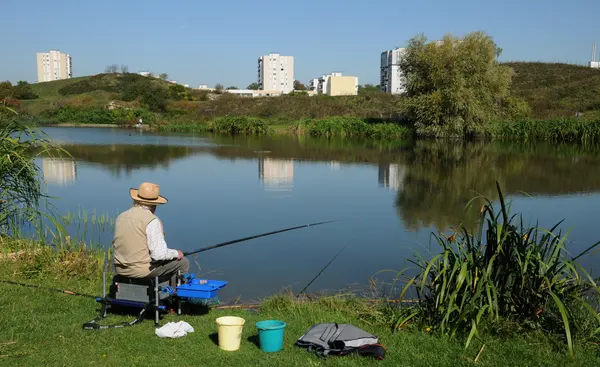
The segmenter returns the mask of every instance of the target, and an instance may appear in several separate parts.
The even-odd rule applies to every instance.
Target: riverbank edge
[[[558,340],[541,332],[530,332],[499,336],[481,333],[467,349],[459,338],[447,338],[439,336],[427,329],[422,330],[408,323],[395,330],[389,328],[388,311],[395,306],[381,298],[370,299],[342,292],[332,295],[307,295],[299,297],[284,291],[260,300],[256,303],[213,306],[209,312],[213,316],[190,314],[178,315],[165,315],[160,324],[182,320],[190,322],[196,330],[194,343],[205,343],[207,353],[219,357],[217,346],[206,341],[208,330],[214,329],[214,319],[220,316],[238,315],[247,320],[239,356],[244,362],[259,357],[261,352],[251,343],[251,335],[255,332],[254,322],[266,319],[281,319],[287,323],[286,349],[277,357],[288,360],[289,365],[306,365],[315,355],[303,352],[293,345],[294,340],[316,323],[327,322],[350,323],[380,337],[380,341],[388,350],[387,360],[398,365],[410,359],[417,363],[435,360],[443,365],[468,365],[478,356],[481,365],[497,366],[503,355],[517,364],[525,359],[532,362],[564,360],[566,364],[570,360],[564,346],[557,347]],[[23,353],[23,349],[39,345],[35,340],[52,335],[62,328],[68,330],[66,338],[74,340],[57,347],[56,354],[69,356],[72,343],[79,338],[87,338],[92,331],[81,331],[81,324],[94,316],[97,311],[96,301],[70,294],[69,291],[85,294],[101,294],[102,286],[101,266],[98,260],[102,251],[72,248],[68,259],[59,259],[53,249],[28,241],[0,237],[0,290],[4,293],[3,302],[7,305],[20,305],[16,308],[9,307],[2,317],[11,319],[9,330],[23,328],[20,332],[0,330],[0,340],[16,340],[15,346],[0,347],[5,355]],[[159,358],[161,340],[149,335],[151,327],[150,322],[122,330],[124,337],[134,334],[141,343],[151,343],[153,348],[146,349],[152,358]],[[595,346],[586,344],[577,351],[576,360],[588,362],[592,365],[599,362]],[[76,267],[65,273],[60,273],[60,266],[76,264],[86,258],[94,268],[94,272],[80,275]],[[124,340],[104,355],[128,355],[130,348],[135,347],[135,342]],[[95,359],[106,347],[104,339],[89,337],[86,348],[93,349]],[[18,325],[31,315],[46,318],[36,328]],[[120,322],[131,318],[110,314],[101,324]],[[441,357],[432,358],[423,355],[423,348],[439,351]],[[358,357],[354,362],[365,363],[364,357]],[[43,265],[50,259],[54,268]],[[23,346],[25,340],[30,340],[31,346]],[[7,284],[3,281],[19,282],[23,284]],[[481,351],[487,346],[488,350],[481,357]],[[36,289],[29,286],[37,286],[48,289]],[[19,311],[11,315],[11,309]]]
[[[454,136],[440,137],[419,136],[418,129],[405,123],[391,122],[369,122],[365,119],[346,116],[340,116],[321,119],[306,119],[284,123],[280,121],[244,116],[226,116],[207,121],[186,120],[149,122],[143,126],[142,130],[157,132],[190,133],[215,133],[225,135],[240,135],[263,136],[276,135],[330,137],[344,137],[376,140],[419,139],[458,139],[534,141],[573,142],[593,142],[600,141],[600,118],[588,118],[566,117],[547,120],[532,119],[510,120],[494,120],[469,136],[461,136],[460,132]],[[134,128],[132,124],[97,124],[87,123],[46,121],[37,124],[41,126],[76,127],[93,127]]]

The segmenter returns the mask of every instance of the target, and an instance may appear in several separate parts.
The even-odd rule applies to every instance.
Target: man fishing
[[[134,201],[132,207],[118,216],[115,223],[115,232],[113,241],[115,272],[120,275],[131,278],[148,278],[168,276],[171,278],[171,285],[175,287],[177,271],[181,271],[183,275],[189,268],[189,262],[180,250],[169,249],[165,240],[162,222],[155,214],[157,206],[167,203],[167,199],[160,195],[160,189],[158,185],[148,182],[144,182],[139,185],[138,189],[130,188],[130,196]]]

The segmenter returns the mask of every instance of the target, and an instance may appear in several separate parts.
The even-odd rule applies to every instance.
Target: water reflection
[[[600,201],[600,197],[578,197],[572,194],[600,192],[600,148],[593,146],[503,143],[475,143],[442,141],[398,142],[358,141],[287,136],[258,137],[172,136],[121,133],[117,130],[85,129],[57,130],[76,163],[76,180],[69,188],[55,188],[49,193],[62,199],[57,204],[64,213],[82,208],[118,214],[130,202],[125,189],[150,178],[160,183],[171,202],[159,212],[167,227],[169,245],[187,250],[267,231],[328,219],[347,218],[351,220],[308,230],[262,238],[258,241],[203,254],[194,260],[194,271],[215,272],[212,276],[230,280],[227,291],[232,296],[260,297],[279,291],[286,286],[303,287],[325,264],[315,260],[314,253],[334,254],[345,245],[350,245],[312,287],[333,290],[355,283],[364,284],[370,276],[382,269],[399,270],[410,265],[402,262],[413,255],[412,250],[430,243],[430,232],[463,223],[471,227],[479,214],[480,202],[475,201],[471,210],[465,211],[465,206],[477,193],[496,198],[495,181],[499,182],[507,195],[514,197],[526,192],[537,197],[531,214],[545,224],[567,217],[566,226],[577,225],[568,238],[583,249],[597,240],[594,200]],[[68,181],[69,166],[52,166],[42,160],[46,172],[57,180]],[[99,242],[110,244],[111,232]],[[98,196],[87,195],[90,187],[98,192]],[[270,265],[257,270],[257,263]],[[48,128],[50,137],[57,134]]]
[[[121,175],[130,176],[132,171],[144,168],[168,168],[173,161],[184,158],[194,153],[201,148],[182,146],[156,145],[119,145],[115,144],[107,145],[84,145],[66,144],[62,146],[74,159],[99,166],[107,169],[116,177],[120,177]]]
[[[389,163],[385,164],[381,163],[378,170],[378,181],[380,186],[394,190],[401,190],[405,172],[405,167],[402,165],[394,163]]]
[[[258,160],[258,166],[259,178],[263,184],[265,191],[285,191],[289,192],[293,190],[294,168],[294,161],[290,159],[275,159],[261,156]]]
[[[415,230],[425,227],[446,228],[461,224],[471,227],[477,219],[483,200],[473,201],[471,210],[464,207],[475,195],[483,195],[492,199],[496,198],[496,180],[508,195],[561,195],[599,191],[600,148],[592,146],[503,143],[489,143],[421,141],[408,145],[404,142],[355,142],[331,139],[308,139],[296,137],[241,138],[214,137],[214,144],[185,146],[155,145],[64,145],[76,160],[98,165],[107,169],[117,177],[137,169],[162,167],[166,169],[174,160],[181,160],[192,155],[210,155],[220,159],[258,161],[258,177],[265,191],[291,192],[294,188],[294,163],[300,161],[322,162],[328,164],[331,171],[337,171],[343,164],[360,163],[377,166],[377,180],[381,187],[397,191],[395,203],[397,214],[408,229]],[[60,180],[54,182],[69,182],[65,172]],[[44,160],[44,166],[51,173],[49,161]],[[52,168],[57,174],[59,168]]]
[[[416,143],[411,153],[405,155],[406,169],[403,181],[403,189],[399,191],[396,200],[397,211],[405,226],[414,229],[433,226],[442,229],[461,224],[472,228],[479,216],[479,211],[484,202],[476,199],[468,209],[464,206],[476,196],[482,195],[493,200],[497,198],[496,181],[499,183],[505,195],[518,196],[563,195],[581,193],[598,192],[600,188],[600,158],[598,147],[586,147],[571,145],[496,143],[490,144],[461,142],[453,144],[420,141]]]
[[[77,176],[77,169],[75,160],[66,158],[44,157],[42,160],[42,169],[44,178],[46,182],[60,186],[66,186],[74,182]]]

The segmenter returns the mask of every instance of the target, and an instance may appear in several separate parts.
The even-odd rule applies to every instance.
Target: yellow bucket
[[[227,351],[235,351],[239,349],[242,335],[243,327],[245,320],[244,318],[232,316],[226,316],[215,319],[218,326],[218,344],[221,349]]]

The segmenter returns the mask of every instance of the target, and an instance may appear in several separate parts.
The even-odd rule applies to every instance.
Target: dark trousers
[[[185,257],[179,260],[177,259],[153,263],[151,266],[151,271],[148,277],[153,278],[157,276],[161,277],[164,276],[171,276],[171,286],[175,287],[177,280],[176,281],[177,272],[180,271],[182,275],[189,271],[189,261]]]

